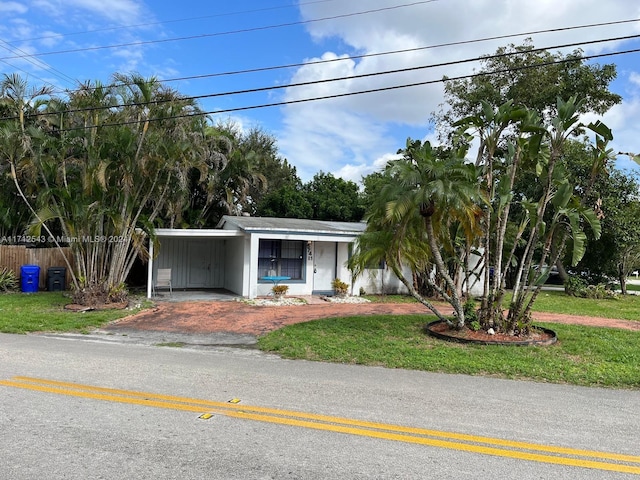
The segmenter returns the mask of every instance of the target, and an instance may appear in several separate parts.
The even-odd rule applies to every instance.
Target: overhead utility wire
[[[380,92],[427,85],[431,84],[442,83],[446,81],[459,80],[488,76],[500,73],[506,73],[551,65],[567,63],[576,59],[564,59],[562,60],[549,62],[512,68],[459,76],[427,81],[392,86],[338,94],[302,99],[285,101],[273,103],[202,112],[197,115],[210,115],[255,109],[294,104],[345,97],[349,96]],[[597,54],[581,57],[583,60],[627,54],[640,52],[640,48],[602,54]],[[195,116],[194,114],[185,114],[172,117],[168,117],[153,119],[149,119],[155,121],[176,118],[181,118]],[[139,122],[124,122],[112,124],[104,124],[100,126],[116,126],[137,123]],[[82,127],[82,129],[91,127]],[[78,128],[68,130],[77,130]]]
[[[307,24],[356,16],[367,14],[399,9],[434,2],[439,0],[422,0],[416,2],[369,10],[314,19],[271,25],[241,29],[223,32],[218,32],[181,37],[143,41],[111,45],[99,46],[47,52],[36,53],[23,56],[18,56],[0,57],[0,60],[9,60],[17,58],[50,56],[52,55],[92,51],[125,47],[138,46],[187,40],[206,38],[258,31]]]
[[[513,52],[483,56],[419,66],[348,76],[308,81],[283,85],[279,85],[206,94],[167,99],[154,100],[146,102],[125,103],[116,106],[120,108],[155,105],[172,102],[176,100],[185,101],[262,92],[287,88],[307,86],[339,81],[351,80],[384,75],[456,65],[484,60],[503,58],[520,55],[524,53],[534,53],[554,49],[573,47],[582,45],[634,39],[640,38],[640,34],[635,35],[563,44],[550,47],[541,47],[532,49],[525,52]],[[66,110],[61,112],[42,112],[31,116],[39,116],[58,115],[62,113],[73,113],[111,109],[114,106],[97,106]],[[568,59],[567,61],[584,60],[592,57],[580,57]],[[5,117],[0,120],[10,119],[16,117]]]
[[[75,85],[76,80],[43,61],[44,60],[29,58],[28,53],[21,49],[14,46],[10,43],[0,39],[0,47],[12,53],[19,52],[26,55],[22,58],[36,67],[50,72],[62,80]],[[50,82],[40,79],[42,81],[49,84],[55,88],[56,86]]]
[[[21,39],[22,42],[50,39],[56,38],[57,39],[64,37],[118,30],[152,26],[206,19],[242,15],[282,9],[336,1],[337,0],[314,0],[316,1],[302,2],[296,5],[292,4],[274,6],[240,11],[221,13],[217,14],[194,17],[136,24],[123,25],[83,31],[60,34],[50,35],[25,39]]]
[[[293,68],[358,59],[414,52],[424,50],[454,46],[464,45],[504,39],[545,33],[549,33],[623,24],[635,22],[640,22],[640,18],[634,19],[623,20],[556,28],[495,36],[476,39],[459,41],[383,52],[377,52],[352,56],[306,62],[254,68],[241,70],[221,72],[157,80],[163,83],[167,83],[188,80],[193,80],[225,76],[230,76],[251,73],[256,73],[275,70]],[[128,86],[132,83],[124,82],[117,82],[113,86]],[[83,90],[91,90],[95,87],[90,87]],[[73,90],[67,90],[67,92],[73,92]]]
[[[262,67],[240,70],[171,78],[158,80],[164,83],[215,77],[222,76],[229,76],[243,74],[292,68],[351,60],[419,51],[438,48],[471,44],[483,42],[544,33],[549,33],[604,26],[608,26],[636,22],[640,22],[640,18],[624,20],[557,28],[501,35],[476,39],[452,42],[383,52],[378,52],[331,59],[320,60],[308,62]]]
[[[260,92],[295,87],[306,86],[331,82],[357,79],[399,73],[456,65],[484,60],[503,58],[511,56],[516,56],[523,53],[533,53],[557,48],[561,48],[614,41],[627,40],[640,38],[640,34],[629,36],[596,40],[567,44],[543,48],[543,47],[531,49],[524,52],[517,52],[484,56],[427,65],[416,66],[370,73],[324,79],[295,83],[284,85],[279,85],[249,89],[192,96],[184,98],[190,100],[196,100],[200,99]],[[122,106],[133,106],[150,104],[162,102],[146,102]],[[573,61],[587,57],[578,57],[567,60]],[[163,103],[169,100],[163,100]]]
[[[0,62],[1,62],[7,65],[13,69],[20,71],[29,76],[31,76],[37,79],[43,83],[43,84],[47,84],[54,88],[56,88],[56,86],[50,82],[32,73],[30,73],[23,69],[17,66],[5,61],[0,60]],[[5,118],[0,119],[1,120]]]
[[[316,97],[263,104],[194,113],[175,115],[158,118],[150,118],[145,120],[152,121],[156,121],[212,115],[272,107],[290,105],[315,101],[334,99],[344,97],[402,89],[439,83],[447,81],[467,79],[493,75],[501,73],[506,73],[547,66],[566,63],[574,61],[576,59],[563,59],[557,61],[545,62],[538,64],[471,74],[413,83],[397,85],[372,89]],[[579,59],[586,60],[640,52],[640,48],[622,51],[597,54],[581,57]],[[128,121],[126,122],[104,123],[97,126],[101,127],[122,126],[140,123],[137,121]],[[59,132],[82,130],[92,128],[96,128],[96,124],[91,126],[76,127],[56,130]]]

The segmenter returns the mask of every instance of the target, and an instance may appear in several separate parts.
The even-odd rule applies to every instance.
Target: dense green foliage
[[[454,149],[436,149],[428,142],[414,141],[409,138],[405,149],[401,150],[401,158],[388,162],[386,167],[375,183],[378,193],[372,200],[366,217],[367,228],[357,241],[356,253],[349,259],[349,265],[356,276],[364,272],[370,264],[384,262],[402,282],[414,297],[442,319],[461,329],[464,325],[463,304],[458,265],[459,244],[470,243],[478,236],[478,223],[482,210],[482,194],[477,186],[478,170],[472,165],[465,161],[466,148]],[[413,280],[404,270],[404,265],[410,265],[412,275],[420,275],[428,285],[452,305],[456,313],[456,322],[452,321],[441,314],[436,306],[415,287]],[[434,266],[437,277],[429,273]]]
[[[520,45],[511,44],[497,49],[495,53],[485,57],[477,74],[467,79],[445,81],[445,100],[442,111],[435,115],[435,119],[442,131],[447,130],[458,119],[479,114],[482,101],[495,108],[511,100],[516,108],[525,107],[547,120],[557,114],[556,104],[558,98],[567,99],[573,96],[585,100],[580,113],[589,112],[602,114],[622,100],[620,96],[609,91],[609,85],[616,77],[616,68],[614,64],[599,65],[585,62],[581,51],[577,50],[565,55],[561,52],[553,53],[543,49],[535,48],[529,38]]]
[[[321,172],[314,176],[312,180],[304,184],[299,181],[291,181],[286,183],[280,188],[265,195],[259,203],[256,213],[259,216],[289,218],[303,218],[319,220],[354,222],[362,220],[364,209],[358,187],[354,182],[335,177],[329,173]]]
[[[5,267],[0,267],[0,290],[7,292],[12,291],[17,289],[18,285],[18,279],[15,273],[11,270]]]
[[[275,138],[257,127],[243,132],[238,125],[228,122],[206,128],[207,135],[215,139],[224,158],[222,167],[206,182],[201,182],[201,171],[192,170],[189,182],[189,204],[183,216],[183,225],[192,228],[214,228],[223,215],[238,215],[242,214],[261,215],[261,206],[272,193],[299,185],[296,169],[278,155]]]
[[[68,243],[73,250],[75,269],[68,265],[76,299],[80,303],[118,301],[125,294],[124,283],[137,257],[146,257],[147,239],[154,237],[154,225],[162,218],[177,218],[188,204],[187,180],[190,171],[199,170],[201,183],[207,183],[224,165],[224,154],[205,130],[206,124],[196,105],[154,79],[145,79],[135,75],[115,75],[113,84],[85,83],[65,97],[56,97],[47,89],[30,89],[26,80],[14,75],[5,77],[0,86],[0,99],[12,115],[0,126],[0,156],[2,173],[12,179],[14,188],[8,194],[20,197],[31,213],[30,234],[52,244]]]
[[[588,232],[596,242],[601,234],[602,205],[596,179],[609,173],[608,166],[614,156],[607,146],[613,133],[599,121],[586,126],[579,122],[581,114],[588,112],[603,113],[621,100],[607,88],[616,75],[614,65],[587,65],[578,51],[567,55],[536,49],[527,41],[521,46],[510,45],[485,58],[478,74],[468,79],[445,81],[445,103],[441,112],[434,117],[445,145],[437,150],[451,154],[478,146],[474,154],[475,178],[457,184],[472,183],[477,187],[457,190],[448,186],[449,176],[437,177],[439,161],[422,168],[419,158],[413,155],[411,168],[423,175],[412,183],[385,172],[366,178],[364,198],[368,206],[368,229],[360,241],[360,252],[351,263],[357,273],[370,262],[384,260],[399,276],[398,264],[411,267],[413,284],[403,281],[419,301],[418,282],[427,285],[454,307],[456,327],[465,326],[464,297],[470,295],[469,288],[476,281],[482,290],[480,309],[472,315],[485,328],[515,334],[526,333],[530,327],[532,307],[553,265],[566,263],[574,268],[585,255]],[[576,156],[590,174],[586,178],[571,174],[571,162]],[[581,151],[573,149],[574,139],[586,132],[587,126],[594,138],[582,140]],[[455,204],[440,205],[439,187],[457,200]],[[395,212],[414,210],[415,223],[407,223]],[[399,186],[407,192],[395,198],[386,194]],[[513,288],[514,292],[508,305],[505,299],[506,287]],[[439,316],[437,308],[422,302]],[[446,215],[436,215],[444,205]]]

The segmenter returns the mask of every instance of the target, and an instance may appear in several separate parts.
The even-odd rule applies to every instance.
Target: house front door
[[[336,272],[336,243],[332,242],[314,242],[314,263],[313,294],[328,294],[333,291],[332,282],[335,278]]]

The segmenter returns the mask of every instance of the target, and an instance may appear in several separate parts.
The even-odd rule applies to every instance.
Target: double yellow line
[[[108,388],[36,378],[16,376],[9,380],[0,380],[0,385],[43,392],[121,403],[201,413],[212,413],[237,418],[389,440],[489,455],[537,462],[636,474],[640,475],[640,456],[627,455],[538,444],[434,430],[409,427],[308,413],[173,396],[143,392]]]

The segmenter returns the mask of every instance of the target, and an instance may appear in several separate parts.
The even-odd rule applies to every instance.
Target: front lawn
[[[388,315],[325,319],[292,325],[270,333],[258,339],[258,346],[263,350],[278,354],[286,358],[370,365],[448,373],[495,376],[505,378],[619,388],[640,388],[640,333],[616,329],[554,324],[540,324],[557,332],[559,340],[557,344],[545,347],[487,346],[455,344],[431,338],[424,333],[423,326],[435,317],[427,314],[399,316]],[[65,331],[86,332],[151,305],[144,299],[139,309],[92,311],[80,314],[63,309],[70,299],[60,292],[42,292],[35,294],[0,294],[0,333],[24,333],[38,331]],[[640,297],[628,296],[613,300],[591,300],[568,297],[561,292],[542,292],[534,310],[634,320],[640,319]],[[406,301],[411,299],[387,297],[384,301]]]
[[[579,298],[566,295],[563,291],[542,290],[534,303],[534,311],[587,316],[619,319],[640,321],[640,295],[620,295],[614,299],[604,299],[600,300]],[[394,295],[368,295],[364,297],[374,302],[385,303],[406,303],[417,302],[412,296]],[[510,298],[509,292],[503,305],[507,308]],[[445,304],[442,302],[434,302],[438,304]]]
[[[640,296],[634,295],[620,295],[614,299],[587,299],[569,296],[561,291],[541,291],[534,304],[534,311],[587,316],[640,321]],[[504,306],[509,306],[506,302]]]
[[[40,292],[35,294],[12,293],[0,294],[0,332],[7,333],[25,333],[37,331],[50,331],[66,332],[70,331],[83,332],[99,327],[111,321],[133,314],[147,304],[146,300],[141,302],[141,308],[135,309],[90,311],[82,313],[65,310],[64,306],[71,301],[61,292]]]
[[[544,347],[487,346],[450,343],[427,336],[423,330],[424,325],[435,317],[381,315],[326,319],[291,325],[265,335],[258,340],[258,345],[263,351],[272,352],[286,358],[379,366],[456,374],[483,375],[514,379],[523,379],[546,382],[621,388],[640,388],[640,333],[616,329],[554,324],[539,324],[557,332],[559,340],[555,345]]]

